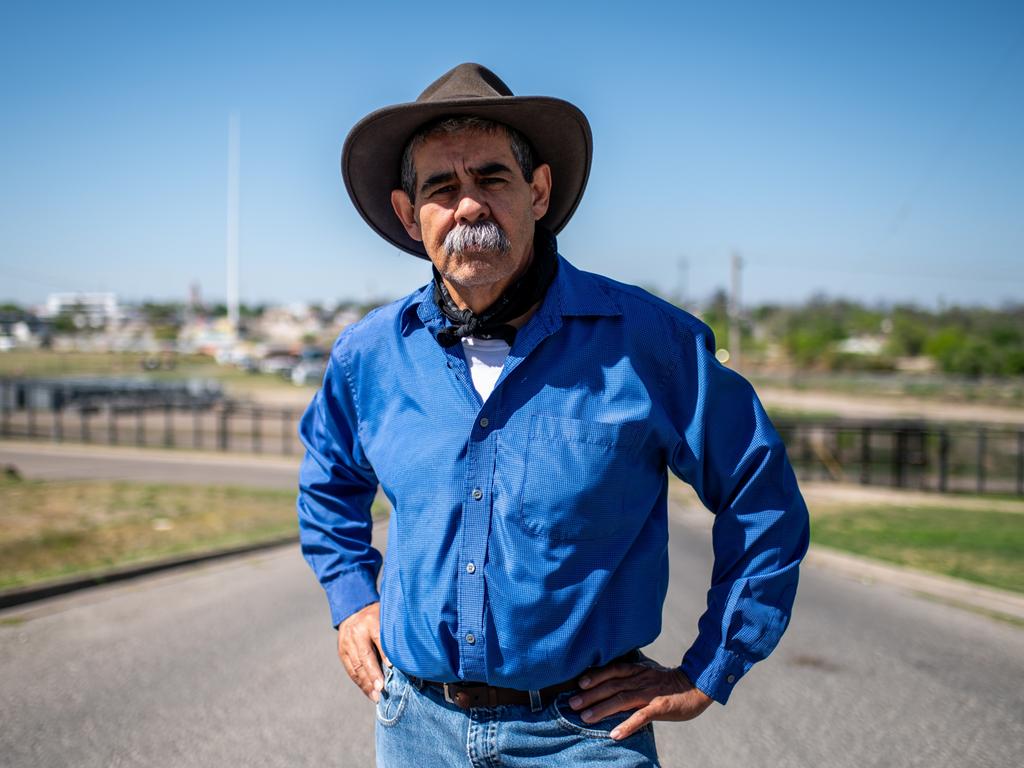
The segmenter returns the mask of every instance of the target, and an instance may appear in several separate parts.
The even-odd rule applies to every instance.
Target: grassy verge
[[[776,387],[780,389],[873,397],[903,398],[907,397],[934,402],[976,403],[1013,408],[1024,407],[1024,380],[1019,376],[976,379],[961,376],[934,374],[923,375],[892,373],[859,374],[839,372],[825,373],[810,371],[799,371],[786,375],[773,374],[755,368],[744,372],[756,388]]]
[[[0,376],[49,377],[74,376],[137,376],[144,374],[143,361],[153,356],[135,352],[62,352],[50,350],[37,349],[33,350],[14,350],[0,354]],[[175,357],[176,369],[189,376],[193,370],[213,366],[212,359],[198,355],[184,355]]]
[[[0,478],[0,589],[23,586],[62,577],[100,572],[115,567],[275,539],[297,532],[294,507],[295,492],[287,491],[196,485],[173,485],[102,481],[41,482]],[[386,506],[378,503],[374,508],[375,515],[385,514]]]
[[[142,364],[145,360],[155,356],[138,353],[59,352],[50,350],[16,350],[0,354],[0,377],[58,377],[86,376],[146,378],[167,381],[195,378],[218,380],[230,394],[240,396],[254,392],[275,391],[291,392],[298,389],[291,381],[275,375],[249,373],[228,365],[218,365],[209,357],[202,355],[178,355],[173,357],[174,365],[172,370],[145,371]],[[305,387],[311,394],[316,387]]]
[[[812,506],[812,542],[861,555],[1013,591],[1024,593],[1024,515],[1017,512],[960,507],[951,499],[948,505],[928,507],[896,504],[818,503]]]

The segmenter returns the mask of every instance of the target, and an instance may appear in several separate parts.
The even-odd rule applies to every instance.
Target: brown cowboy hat
[[[410,238],[391,207],[390,192],[401,187],[400,170],[402,152],[406,144],[421,126],[439,118],[451,116],[476,116],[514,127],[531,143],[537,164],[546,163],[551,166],[553,181],[549,209],[539,223],[556,234],[563,228],[578,206],[588,179],[592,155],[592,139],[588,120],[577,107],[560,99],[536,96],[514,96],[508,87],[492,72],[479,64],[465,63],[455,67],[428,86],[415,101],[382,108],[366,116],[353,127],[345,140],[341,161],[342,174],[348,192],[357,210],[375,231],[397,247],[421,258],[427,258],[422,243]]]

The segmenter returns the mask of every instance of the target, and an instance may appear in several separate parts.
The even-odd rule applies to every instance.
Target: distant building
[[[17,348],[34,348],[45,342],[49,334],[49,323],[29,312],[19,311],[0,311],[0,351],[7,351]]]
[[[45,316],[53,318],[64,314],[73,314],[76,318],[81,317],[81,322],[89,327],[98,328],[119,320],[123,316],[115,293],[76,292],[51,293],[46,300]]]
[[[876,356],[882,353],[885,346],[885,342],[884,338],[877,336],[862,335],[848,338],[841,341],[837,346],[838,351],[842,353],[856,355]]]

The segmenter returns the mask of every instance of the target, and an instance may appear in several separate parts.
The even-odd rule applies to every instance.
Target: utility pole
[[[239,180],[240,158],[240,118],[238,112],[234,111],[229,115],[228,138],[228,172],[226,257],[227,261],[227,293],[226,300],[229,325],[233,336],[237,338],[239,326]]]
[[[743,261],[739,253],[734,251],[731,258],[731,290],[729,320],[729,348],[730,358],[735,368],[739,369],[741,365],[741,285]]]
[[[677,284],[676,288],[677,300],[677,305],[682,308],[686,307],[688,288],[688,260],[684,257],[680,257],[677,262]]]

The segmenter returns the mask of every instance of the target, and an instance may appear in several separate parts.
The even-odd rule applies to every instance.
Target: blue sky
[[[348,202],[337,167],[341,144],[350,126],[375,107],[412,99],[434,78],[461,61],[478,61],[495,70],[516,93],[560,96],[578,105],[591,120],[595,144],[594,168],[583,204],[560,238],[560,251],[580,267],[673,293],[680,288],[680,260],[686,260],[686,294],[699,299],[728,284],[730,252],[743,254],[745,301],[799,301],[816,293],[866,300],[993,304],[1024,300],[1024,2],[595,3],[435,4],[423,3],[50,3],[4,0],[0,15],[0,299],[34,302],[57,290],[112,290],[127,299],[184,299],[193,280],[211,301],[224,297],[228,116],[235,109],[241,117],[241,294],[244,301],[323,301],[403,294],[428,279],[427,265],[388,246],[367,228]]]

